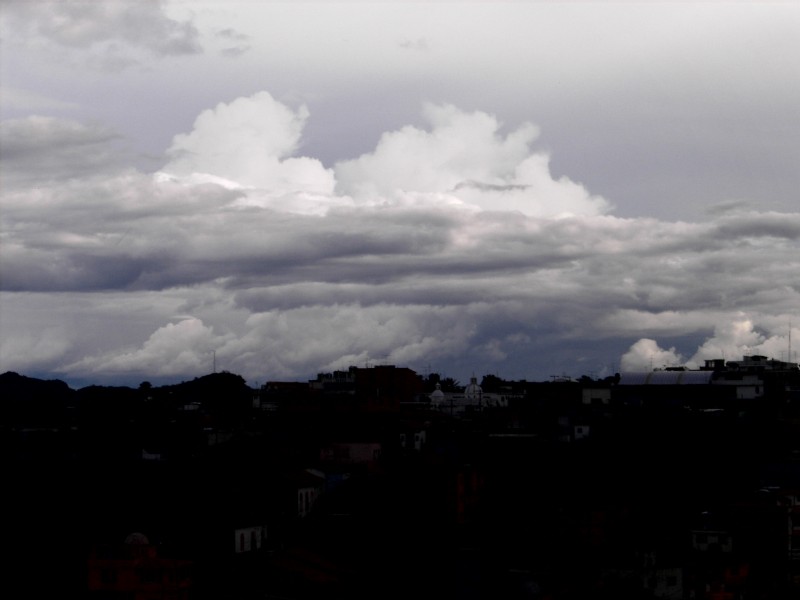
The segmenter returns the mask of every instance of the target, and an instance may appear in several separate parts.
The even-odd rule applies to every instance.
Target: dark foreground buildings
[[[435,595],[453,598],[619,599],[672,598],[731,600],[800,598],[800,377],[797,366],[753,355],[740,361],[709,361],[704,369],[624,373],[602,380],[526,382],[487,377],[463,387],[434,375],[423,378],[407,368],[384,366],[322,374],[309,383],[271,382],[254,391],[236,374],[218,373],[173,386],[71,390],[59,382],[45,382],[6,372],[1,378],[6,541],[11,556],[6,583],[22,597],[70,596],[99,599],[306,598],[316,597],[403,598]]]

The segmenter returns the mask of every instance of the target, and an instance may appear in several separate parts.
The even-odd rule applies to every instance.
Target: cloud
[[[226,47],[220,50],[220,54],[228,58],[237,58],[245,54],[250,50],[250,46],[244,45],[240,45],[238,46],[232,46]]]
[[[236,58],[246,53],[251,50],[251,45],[249,44],[250,36],[243,34],[231,28],[226,28],[215,32],[215,37],[222,41],[226,46],[220,50],[220,54],[229,58]]]
[[[16,179],[3,190],[0,230],[0,305],[4,335],[0,342],[0,368],[41,369],[73,377],[139,380],[154,376],[194,377],[208,372],[212,350],[221,365],[250,379],[310,377],[317,371],[384,361],[424,369],[428,364],[462,379],[470,372],[490,371],[517,378],[545,377],[572,368],[600,372],[623,355],[623,369],[657,367],[749,352],[774,353],[786,347],[785,326],[800,303],[797,282],[800,214],[727,210],[703,223],[613,216],[608,203],[571,180],[551,176],[548,155],[532,150],[538,131],[530,124],[506,132],[494,116],[440,104],[425,107],[430,128],[403,127],[384,134],[371,152],[328,169],[312,157],[299,156],[309,112],[303,107],[292,109],[264,92],[221,104],[200,114],[189,132],[175,136],[164,168],[154,176],[126,166],[117,133],[101,125],[63,119],[32,117],[3,123],[3,168]]]
[[[398,44],[401,49],[422,52],[427,52],[430,48],[430,44],[429,40],[425,37],[419,37],[415,39],[405,39],[401,40]]]
[[[105,376],[116,374],[137,373],[150,373],[154,376],[175,375],[201,371],[207,368],[214,349],[223,343],[224,338],[215,335],[210,327],[205,326],[201,320],[194,318],[189,318],[175,323],[170,323],[156,330],[139,349],[110,355],[90,356],[65,367],[66,370],[87,374],[99,373]]]
[[[602,198],[590,195],[583,187],[563,177],[555,181],[550,174],[547,155],[531,153],[530,146],[538,136],[538,130],[533,124],[525,124],[505,136],[500,133],[501,125],[495,116],[482,112],[466,113],[451,105],[426,104],[424,108],[424,115],[431,129],[427,131],[410,126],[383,135],[374,152],[336,164],[337,191],[360,198],[377,198],[391,199],[409,193],[428,196],[433,199],[443,195],[483,210],[513,210],[536,216],[559,216],[575,214],[601,214],[609,210],[609,204]]]
[[[26,111],[69,110],[77,108],[77,103],[69,102],[27,89],[12,87],[3,84],[0,88],[0,112],[13,111]]]
[[[32,116],[24,118],[4,121],[0,124],[0,165],[6,185],[33,181],[40,182],[79,178],[111,171],[118,171],[125,165],[126,151],[120,144],[121,136],[103,125],[82,123],[74,120],[40,116]]]
[[[382,136],[374,152],[350,161],[337,162],[333,170],[325,169],[317,159],[293,156],[301,146],[302,133],[309,115],[305,105],[293,110],[264,91],[249,97],[243,97],[199,114],[190,133],[177,135],[168,151],[171,161],[162,168],[163,175],[191,183],[201,177],[214,177],[224,185],[249,187],[247,197],[249,204],[320,214],[326,207],[357,204],[458,205],[480,210],[501,211],[515,210],[534,216],[596,215],[607,211],[611,207],[604,199],[589,194],[584,187],[564,177],[552,179],[547,155],[531,153],[530,146],[539,133],[535,126],[527,124],[504,136],[499,133],[501,126],[495,117],[482,112],[466,113],[450,105],[426,105],[423,111],[433,130],[427,132],[410,126]]]
[[[249,353],[258,360],[266,360],[265,369],[280,376],[292,376],[307,370],[307,365],[317,365],[320,370],[332,370],[369,362],[382,362],[407,364],[424,359],[436,360],[454,354],[463,348],[469,338],[469,328],[460,327],[459,322],[466,312],[458,307],[384,304],[365,307],[355,304],[328,304],[328,305],[261,312],[253,315],[247,320],[248,332],[236,345],[236,355],[246,357]]]
[[[800,240],[800,215],[788,215],[784,213],[747,211],[739,214],[737,216],[720,220],[718,230],[720,235],[740,239],[752,239],[768,237],[781,238],[790,241]]]
[[[632,345],[628,351],[621,358],[621,369],[624,371],[649,371],[655,368],[661,368],[675,366],[679,366],[683,364],[683,357],[678,353],[674,347],[667,350],[660,348],[655,340],[643,338]]]
[[[795,340],[800,330],[791,325],[790,317],[772,316],[760,316],[757,321],[745,312],[730,316],[731,320],[718,323],[715,328],[713,336],[706,339],[689,361],[689,364],[700,366],[708,359],[724,358],[728,360],[735,360],[746,355],[762,355],[791,362],[797,362],[797,353],[793,350],[789,358],[790,336],[790,327]]]
[[[164,9],[165,3],[160,0],[143,0],[132,2],[125,0],[112,0],[100,2],[78,0],[55,2],[8,2],[4,4],[8,19],[14,24],[8,30],[27,35],[36,34],[58,46],[79,50],[95,49],[105,53],[111,59],[129,56],[131,52],[142,50],[156,56],[193,54],[201,51],[198,31],[190,21],[178,21],[167,16]]]
[[[232,28],[225,28],[215,32],[215,35],[220,38],[228,40],[241,41],[245,41],[250,39],[250,36],[241,33]]]
[[[744,312],[716,316],[713,334],[707,337],[691,357],[686,358],[673,347],[668,350],[662,350],[654,339],[639,339],[622,357],[621,362],[623,370],[649,370],[666,366],[685,366],[689,368],[696,369],[704,365],[706,360],[717,359],[736,360],[744,356],[761,355],[791,362],[797,362],[797,353],[792,350],[790,358],[790,336],[796,337],[800,331],[797,327],[792,327],[788,316],[772,315],[760,315],[756,318]],[[668,331],[673,335],[680,331]]]
[[[195,174],[208,174],[237,182],[240,186],[258,188],[274,194],[293,192],[304,192],[314,194],[330,194],[334,188],[333,175],[317,160],[304,157],[291,157],[298,149],[303,128],[308,117],[308,111],[303,105],[295,111],[274,99],[265,91],[252,96],[239,98],[228,104],[220,103],[216,108],[205,111],[198,116],[191,133],[176,135],[168,151],[171,161],[161,170],[173,176],[186,177]]]
[[[9,370],[18,372],[51,371],[56,370],[67,356],[72,345],[66,333],[62,327],[42,328],[36,331],[27,331],[20,332],[16,335],[5,334],[3,342],[0,346],[0,362],[3,366],[4,372]],[[3,326],[4,331],[9,332],[8,326]]]

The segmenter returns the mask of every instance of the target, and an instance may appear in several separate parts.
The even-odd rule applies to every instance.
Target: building
[[[192,586],[192,561],[160,557],[156,548],[144,534],[136,532],[129,535],[121,545],[97,545],[92,548],[87,566],[90,597],[115,598],[137,600],[154,600],[158,599],[185,600],[189,599]]]
[[[513,392],[503,393],[492,393],[484,392],[481,386],[477,383],[477,378],[473,376],[463,392],[443,392],[440,385],[436,383],[436,388],[429,396],[432,408],[458,418],[472,418],[489,409],[504,409],[509,407],[510,402],[522,396]]]
[[[335,371],[331,373],[320,373],[315,380],[309,381],[309,387],[323,409],[345,411],[354,411],[370,413],[393,413],[399,410],[401,403],[414,402],[422,391],[422,383],[416,372],[409,368],[390,365],[381,365],[372,367],[362,368],[352,366],[346,371]]]

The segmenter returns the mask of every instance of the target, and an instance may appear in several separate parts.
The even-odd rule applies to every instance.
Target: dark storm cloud
[[[654,311],[718,305],[722,296],[748,298],[763,281],[749,273],[777,273],[782,262],[769,260],[774,251],[787,252],[773,244],[739,253],[742,236],[731,236],[733,230],[759,235],[797,232],[792,215],[750,218],[710,225],[672,224],[605,217],[550,220],[498,213],[465,213],[426,209],[337,209],[322,217],[284,213],[270,209],[233,207],[242,193],[211,184],[194,186],[154,185],[147,177],[135,177],[40,190],[35,202],[22,193],[4,214],[5,223],[14,224],[7,234],[10,250],[4,259],[5,285],[14,290],[117,289],[158,290],[217,281],[222,288],[245,291],[236,295],[242,305],[252,308],[277,301],[269,286],[282,286],[280,306],[289,306],[296,295],[298,306],[314,301],[309,290],[326,289],[335,302],[394,302],[449,303],[457,288],[461,304],[487,297],[513,299],[571,294],[590,289],[592,302],[628,307],[643,306]],[[36,255],[36,262],[52,266],[33,268],[27,257]],[[313,287],[292,289],[292,284],[309,284]],[[547,280],[537,290],[537,276]]]
[[[475,299],[475,287],[473,283],[461,280],[455,281],[420,281],[413,278],[401,279],[388,283],[369,283],[327,282],[323,281],[282,284],[261,288],[255,287],[236,293],[236,304],[253,312],[258,312],[314,306],[328,306],[337,304],[348,305],[371,306],[383,304],[443,306],[468,304]]]
[[[151,258],[140,258],[124,255],[97,255],[79,252],[56,256],[49,253],[28,250],[21,257],[5,256],[1,283],[4,290],[11,292],[27,291],[32,292],[91,291],[113,289],[126,289],[139,280],[143,272],[154,269],[153,263],[161,259]]]
[[[107,127],[97,124],[86,124],[72,120],[38,116],[32,116],[26,118],[4,121],[0,125],[0,164],[6,184],[16,184],[22,181],[37,181],[44,182],[49,180],[78,178],[120,168],[125,163],[126,155],[125,150],[113,144],[122,140],[121,136]]]
[[[400,274],[392,272],[392,256],[408,258],[420,252],[419,243],[409,238],[384,236],[367,231],[336,231],[329,226],[319,230],[315,221],[300,218],[293,220],[289,232],[285,228],[288,223],[275,224],[270,222],[268,213],[257,223],[258,231],[248,231],[252,238],[247,247],[227,248],[222,244],[212,242],[206,247],[198,247],[195,240],[187,240],[186,248],[156,271],[149,272],[136,283],[141,289],[163,289],[178,285],[185,285],[220,280],[220,286],[233,290],[266,282],[274,284],[299,280],[344,282],[349,281],[373,281],[385,277],[394,278]],[[242,233],[243,225],[232,221],[222,226]]]
[[[779,213],[758,213],[750,212],[725,219],[718,226],[719,234],[725,237],[746,238],[762,238],[766,237],[781,238],[788,241],[800,239],[800,215],[795,215]]]

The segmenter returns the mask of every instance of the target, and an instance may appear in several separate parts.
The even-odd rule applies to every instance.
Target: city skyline
[[[794,75],[800,54],[800,6],[794,3],[354,2],[10,2],[2,10],[0,193],[0,370],[69,382],[134,385],[145,379],[177,381],[224,369],[253,381],[302,379],[355,365],[394,364],[468,381],[471,374],[495,374],[506,379],[547,380],[552,374],[609,376],[616,372],[759,354],[796,363],[800,298],[800,171],[800,80]]]

